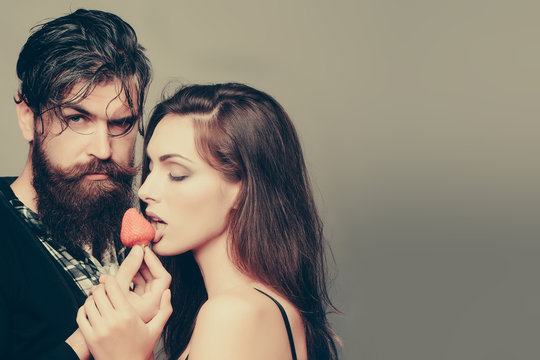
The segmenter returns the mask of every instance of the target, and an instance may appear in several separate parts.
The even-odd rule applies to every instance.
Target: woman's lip
[[[159,216],[154,213],[150,211],[145,211],[146,216],[149,220],[151,224],[155,231],[155,235],[152,243],[156,243],[160,241],[163,236],[163,233],[167,225],[167,223],[162,220]]]
[[[155,234],[154,238],[152,242],[155,243],[159,242],[162,239],[165,228],[166,225],[164,225],[160,223],[155,223],[153,222],[152,224],[155,230]]]
[[[161,222],[165,223],[159,216],[154,213],[150,211],[145,211],[146,216],[150,221]]]

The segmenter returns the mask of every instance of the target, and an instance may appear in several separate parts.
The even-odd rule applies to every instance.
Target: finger
[[[121,265],[116,275],[118,283],[122,289],[128,290],[132,280],[135,275],[138,271],[143,261],[144,253],[141,246],[134,246],[128,255],[124,260]]]
[[[148,248],[145,251],[145,256],[144,258],[146,267],[150,272],[154,278],[153,287],[158,289],[158,291],[162,291],[169,287],[171,280],[171,276],[164,267],[156,255]]]
[[[143,295],[145,291],[146,283],[146,282],[140,273],[137,273],[133,279],[134,287],[133,292],[134,292],[138,295]]]
[[[93,299],[93,295],[87,298],[83,306],[86,314],[86,316],[90,324],[93,328],[97,326],[97,324],[99,324],[101,320],[101,315],[98,310]]]
[[[121,311],[132,310],[131,306],[127,300],[117,281],[112,275],[111,277],[108,277],[104,285],[106,293],[112,305],[116,310]]]
[[[145,263],[143,263],[140,268],[139,271],[139,272],[142,276],[144,278],[145,282],[149,282],[153,280],[154,278],[154,277],[150,271]]]
[[[162,292],[169,287],[170,281],[170,276],[166,270],[163,274],[158,268],[157,270],[159,278],[153,274],[145,263],[141,266],[140,272],[145,279],[146,283],[145,291],[150,292],[155,292],[157,296],[161,296]],[[155,299],[158,300],[159,298]]]
[[[114,315],[114,308],[105,290],[105,285],[102,284],[97,286],[92,297],[97,308],[99,312],[103,317],[107,319],[111,319]]]
[[[161,333],[168,319],[172,313],[173,309],[171,303],[171,293],[169,289],[166,289],[163,293],[161,298],[160,305],[158,312],[147,324],[149,328],[152,333],[157,334]]]
[[[108,276],[110,275],[107,274],[101,274],[99,278],[99,282],[100,284],[104,284],[107,277]]]
[[[170,275],[164,267],[159,259],[151,249],[146,248],[144,254],[144,261],[147,267],[152,274],[156,278],[161,278],[170,279]]]
[[[85,339],[87,339],[92,336],[90,335],[93,333],[93,329],[87,318],[87,314],[86,314],[84,306],[81,306],[77,312],[76,321],[82,334]]]

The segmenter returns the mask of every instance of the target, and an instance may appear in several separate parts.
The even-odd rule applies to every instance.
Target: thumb
[[[162,331],[165,325],[173,310],[171,303],[171,294],[170,289],[166,289],[163,293],[161,298],[160,305],[158,312],[147,324],[151,332],[152,333],[158,336]]]
[[[116,275],[116,279],[121,289],[125,290],[129,288],[133,278],[137,273],[143,261],[144,256],[144,252],[141,246],[135,246],[124,260],[121,265]]]

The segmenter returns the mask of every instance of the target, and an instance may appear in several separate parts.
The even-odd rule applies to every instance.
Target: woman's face
[[[150,172],[137,195],[147,204],[146,213],[156,231],[153,248],[156,253],[162,255],[175,255],[191,250],[198,251],[213,240],[226,236],[227,225],[226,218],[235,203],[240,184],[225,181],[221,174],[200,157],[195,146],[193,120],[188,116],[168,114],[159,122],[147,146]]]

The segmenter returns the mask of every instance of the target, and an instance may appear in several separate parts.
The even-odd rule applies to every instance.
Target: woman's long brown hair
[[[306,333],[308,359],[337,359],[336,338],[328,323],[327,312],[336,310],[328,297],[323,226],[316,209],[299,140],[295,129],[285,110],[269,95],[245,85],[234,83],[186,86],[156,106],[150,118],[145,137],[142,182],[149,173],[146,149],[155,127],[166,114],[189,115],[194,121],[197,150],[203,158],[229,181],[240,181],[241,185],[236,208],[229,213],[230,257],[240,271],[272,288],[294,304],[303,317]],[[197,312],[207,298],[203,280],[192,253],[187,253],[162,259],[173,279],[171,286],[173,311],[165,329],[165,344],[170,359],[177,359],[185,349],[192,333]]]

